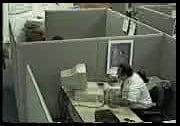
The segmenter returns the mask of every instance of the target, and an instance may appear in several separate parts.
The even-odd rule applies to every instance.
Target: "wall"
[[[2,21],[3,25],[3,43],[9,42],[9,36],[8,38],[9,34],[9,28],[8,30],[9,25],[7,24],[9,24],[8,15],[8,4],[7,3],[3,3],[2,6],[3,10],[2,8],[3,11],[2,16],[3,14],[2,19],[3,17],[3,23]]]
[[[146,7],[159,12],[166,14],[170,16],[172,15],[172,11],[175,10],[176,10],[176,5],[157,5],[155,6],[146,6]]]
[[[161,54],[160,58],[161,56],[160,63],[160,76],[163,78],[170,79],[168,80],[176,81],[176,39],[166,34],[165,33],[162,41],[161,44]]]
[[[122,31],[123,23],[125,16],[118,12],[112,11],[109,9],[89,9],[91,10],[71,11],[47,11],[46,14],[46,32],[48,40],[51,40],[53,36],[58,35],[62,36],[65,39],[88,38],[96,37],[115,36],[125,36],[128,34]],[[155,34],[159,33],[159,31],[151,27],[136,21],[132,19],[137,25],[136,31],[136,35],[151,34]]]
[[[103,37],[105,36],[105,29],[106,13],[105,9],[95,9],[97,10],[91,9],[93,10],[70,11],[47,11],[46,14],[46,32],[48,40],[51,40],[53,36],[58,35],[62,36],[65,39],[71,39],[84,38]]]
[[[133,68],[136,70],[134,71],[140,70],[144,70],[147,74],[148,76],[155,75],[159,76],[159,63],[160,53],[159,48],[160,50],[160,44],[162,37],[162,35],[149,35],[143,36],[132,36],[131,37],[127,36],[117,37],[113,37],[113,40],[117,40],[115,39],[122,40],[127,40],[131,39],[134,40],[134,45],[133,62],[132,60]],[[107,55],[108,45],[108,41],[104,42],[99,42],[98,45],[97,68],[96,72],[97,79],[98,81],[102,81],[105,79],[106,75],[106,67],[107,59],[106,61]]]
[[[121,13],[109,10],[107,12],[106,30],[106,36],[126,36],[129,34],[123,31],[122,30],[124,20],[126,16],[121,14]],[[133,19],[130,20],[136,23],[136,30],[135,35],[139,35],[152,34],[156,34],[160,33],[160,31],[147,25]]]
[[[12,89],[13,82],[12,75],[12,67],[8,67],[8,68],[2,70],[3,76],[2,75],[3,79],[2,78],[3,82],[2,80],[3,86],[2,84],[3,88],[4,89],[8,89],[8,88]]]
[[[96,39],[95,38],[93,43],[93,41],[86,40],[82,40],[78,39],[80,40],[76,40],[68,42],[69,41],[63,42],[49,42],[41,43],[43,42],[37,43],[24,43],[18,47],[18,62],[19,60],[18,75],[19,75],[18,79],[21,85],[19,85],[19,90],[22,91],[25,83],[24,74],[25,76],[24,70],[25,64],[29,64],[34,67],[31,69],[33,70],[41,91],[43,95],[48,106],[50,112],[53,118],[56,117],[59,113],[59,107],[57,103],[58,93],[58,88],[60,85],[60,71],[64,69],[68,69],[71,68],[78,63],[86,63],[87,66],[88,76],[90,79],[95,76],[96,64],[96,42],[95,44]],[[19,93],[19,94],[21,98],[19,99],[24,99],[21,93]],[[24,100],[19,100],[22,101]]]
[[[146,8],[142,6],[139,7],[135,9],[137,9],[137,16],[138,20],[157,29],[166,33],[170,35],[172,35],[173,30],[175,21],[175,19],[171,18],[169,15],[169,17],[166,15],[162,13],[160,13],[156,11],[154,11],[150,9]]]
[[[106,30],[106,36],[126,36],[127,34],[128,33],[124,33],[122,30],[123,25],[124,15],[123,15],[118,12],[113,12],[110,10],[109,9],[107,15]]]
[[[126,12],[128,9],[128,3],[112,3],[112,10],[115,11],[119,12],[123,14],[126,14]]]
[[[29,65],[27,65],[26,70],[26,87],[24,92],[27,92],[24,94],[26,97],[26,102],[24,103],[26,107],[25,112],[26,110],[26,121],[30,123],[48,123],[53,122],[48,110],[45,102],[39,89],[38,85],[36,81]]]

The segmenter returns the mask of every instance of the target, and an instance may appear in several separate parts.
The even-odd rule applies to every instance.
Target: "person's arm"
[[[127,99],[120,99],[119,101],[119,105],[122,106],[126,106],[130,105],[131,102]]]
[[[119,105],[122,106],[127,106],[135,104],[142,104],[143,106],[143,103],[137,101],[133,101],[126,99],[120,99],[119,101]]]
[[[118,99],[117,101],[113,100],[115,101],[112,101],[112,105],[119,106],[128,106],[130,103],[130,101],[126,99]]]

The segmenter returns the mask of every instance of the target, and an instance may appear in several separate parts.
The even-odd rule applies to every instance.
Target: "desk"
[[[136,122],[143,122],[130,108],[126,107],[110,108],[109,106],[105,105],[101,107],[96,108],[88,107],[86,106],[100,106],[103,104],[100,102],[95,102],[79,101],[74,100],[70,97],[69,97],[67,92],[65,90],[64,92],[68,97],[69,101],[67,107],[67,108],[74,122],[95,122],[95,111],[97,110],[108,109],[112,111],[118,119],[122,122],[127,122],[123,119],[128,118],[135,121]],[[96,82],[89,82],[89,84],[96,84]],[[79,106],[79,104],[82,105],[84,106]]]
[[[126,107],[110,108],[109,106],[105,105],[103,107],[97,108],[91,108],[80,106],[76,106],[77,101],[72,101],[72,105],[73,104],[75,109],[84,122],[94,122],[95,120],[95,111],[98,110],[108,109],[112,111],[118,119],[122,122],[127,122],[123,119],[128,118],[135,121],[136,122],[141,123],[139,122],[143,122],[132,110],[127,107]],[[80,104],[91,106],[95,105],[97,103],[91,102],[77,102]],[[98,106],[102,105],[100,104],[98,105],[96,106]]]

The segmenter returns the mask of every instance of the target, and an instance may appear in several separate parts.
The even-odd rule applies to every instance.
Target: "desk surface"
[[[123,119],[127,118],[135,121],[136,122],[143,122],[130,108],[126,107],[110,108],[109,106],[105,105],[101,107],[96,108],[95,106],[100,106],[103,104],[99,102],[98,103],[94,102],[80,101],[76,101],[70,98],[69,98],[75,110],[79,115],[84,122],[95,122],[95,111],[97,110],[104,109],[108,109],[112,111],[118,119],[122,122],[127,122]],[[89,82],[89,84],[96,84],[96,82]],[[88,107],[89,106],[91,107]]]
[[[132,110],[127,107],[110,108],[109,106],[105,105],[103,107],[95,108],[87,107],[83,107],[86,106],[99,106],[103,103],[87,102],[83,102],[77,101],[79,102],[72,100],[72,104],[73,104],[76,110],[80,116],[84,121],[85,122],[94,122],[95,120],[95,111],[98,110],[108,109],[112,111],[118,119],[122,122],[127,122],[123,119],[127,118],[135,121],[136,122],[143,122]],[[77,106],[77,104],[83,105],[85,105],[83,106]]]

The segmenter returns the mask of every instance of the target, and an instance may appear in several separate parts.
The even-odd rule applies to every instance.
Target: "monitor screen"
[[[110,40],[108,46],[107,64],[107,74],[116,74],[117,69],[120,64],[123,63],[127,63],[131,65],[132,65],[133,50],[133,46],[134,42],[133,40]]]

